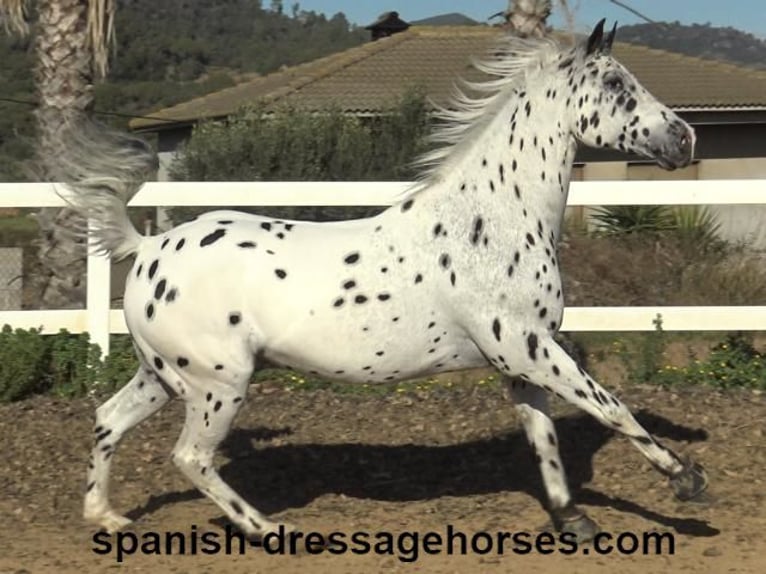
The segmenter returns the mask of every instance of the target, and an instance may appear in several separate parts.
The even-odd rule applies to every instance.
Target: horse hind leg
[[[213,461],[216,450],[228,433],[234,419],[242,405],[249,380],[251,369],[233,378],[230,369],[225,382],[213,378],[211,372],[205,377],[186,377],[188,391],[183,397],[186,402],[186,412],[184,426],[173,451],[172,460],[181,471],[198,489],[219,506],[233,524],[237,525],[247,536],[261,536],[279,529],[280,524],[273,522],[247,502],[220,477]]]
[[[573,504],[558,447],[558,439],[554,424],[549,415],[548,399],[545,390],[515,378],[504,377],[504,382],[522,422],[527,438],[540,470],[548,501],[548,509],[555,528],[560,531],[573,532],[576,536],[579,543],[591,540],[599,530],[597,524]]]
[[[172,395],[162,381],[147,369],[140,368],[131,380],[106,402],[97,408],[95,425],[93,430],[95,438],[88,465],[86,494],[84,501],[84,519],[110,532],[114,532],[128,525],[131,520],[115,512],[111,507],[108,499],[109,477],[111,462],[119,442],[125,433],[163,407]]]

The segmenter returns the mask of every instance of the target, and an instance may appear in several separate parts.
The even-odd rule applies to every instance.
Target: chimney
[[[375,22],[364,28],[371,31],[371,37],[372,41],[387,37],[400,32],[406,31],[411,25],[400,18],[398,12],[394,11],[382,13]]]

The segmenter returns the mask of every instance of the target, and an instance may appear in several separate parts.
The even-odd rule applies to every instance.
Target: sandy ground
[[[94,401],[39,398],[0,407],[0,438],[5,461],[0,472],[0,572],[108,572],[117,567],[130,572],[330,573],[375,572],[625,572],[759,573],[766,571],[766,537],[764,397],[751,391],[720,392],[704,387],[667,390],[645,386],[628,386],[619,393],[649,430],[677,449],[694,456],[710,473],[712,502],[683,504],[674,500],[664,478],[651,469],[625,439],[613,435],[586,416],[554,403],[563,457],[577,501],[606,532],[665,532],[674,535],[674,554],[654,555],[599,555],[592,546],[572,554],[514,553],[512,541],[503,553],[456,555],[422,553],[411,563],[399,559],[413,556],[406,545],[400,554],[308,554],[269,557],[262,549],[250,548],[242,555],[176,555],[128,555],[118,567],[115,553],[95,554],[94,530],[80,518]],[[513,408],[498,387],[474,385],[382,396],[254,389],[220,455],[222,477],[262,510],[293,523],[303,532],[366,531],[445,533],[449,524],[471,537],[481,532],[528,532],[533,537],[549,528],[543,506],[540,479]],[[171,531],[224,534],[227,523],[219,509],[196,492],[167,459],[181,425],[181,407],[176,402],[129,434],[117,452],[113,475],[113,504],[136,520],[129,532],[140,538]]]

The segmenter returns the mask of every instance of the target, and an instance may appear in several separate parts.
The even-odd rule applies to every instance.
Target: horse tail
[[[76,213],[88,221],[79,231],[80,238],[90,236],[93,253],[108,255],[119,260],[137,252],[145,238],[138,231],[128,217],[127,203],[139,190],[148,178],[158,167],[158,157],[148,143],[141,139],[87,120],[78,120],[63,130],[63,142],[61,152],[52,158],[42,158],[42,162],[50,176],[63,184],[63,189],[57,186],[57,192]]]

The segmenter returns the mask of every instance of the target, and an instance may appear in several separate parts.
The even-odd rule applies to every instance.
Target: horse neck
[[[432,178],[432,184],[419,194],[418,202],[430,204],[429,210],[446,220],[474,217],[477,210],[507,222],[509,230],[528,219],[539,220],[558,234],[567,198],[569,180],[577,143],[568,128],[567,107],[562,96],[564,86],[555,74],[542,71],[535,75],[525,88],[516,88],[494,118],[481,131],[467,136],[476,139],[471,143],[465,143],[459,157],[449,157]]]

